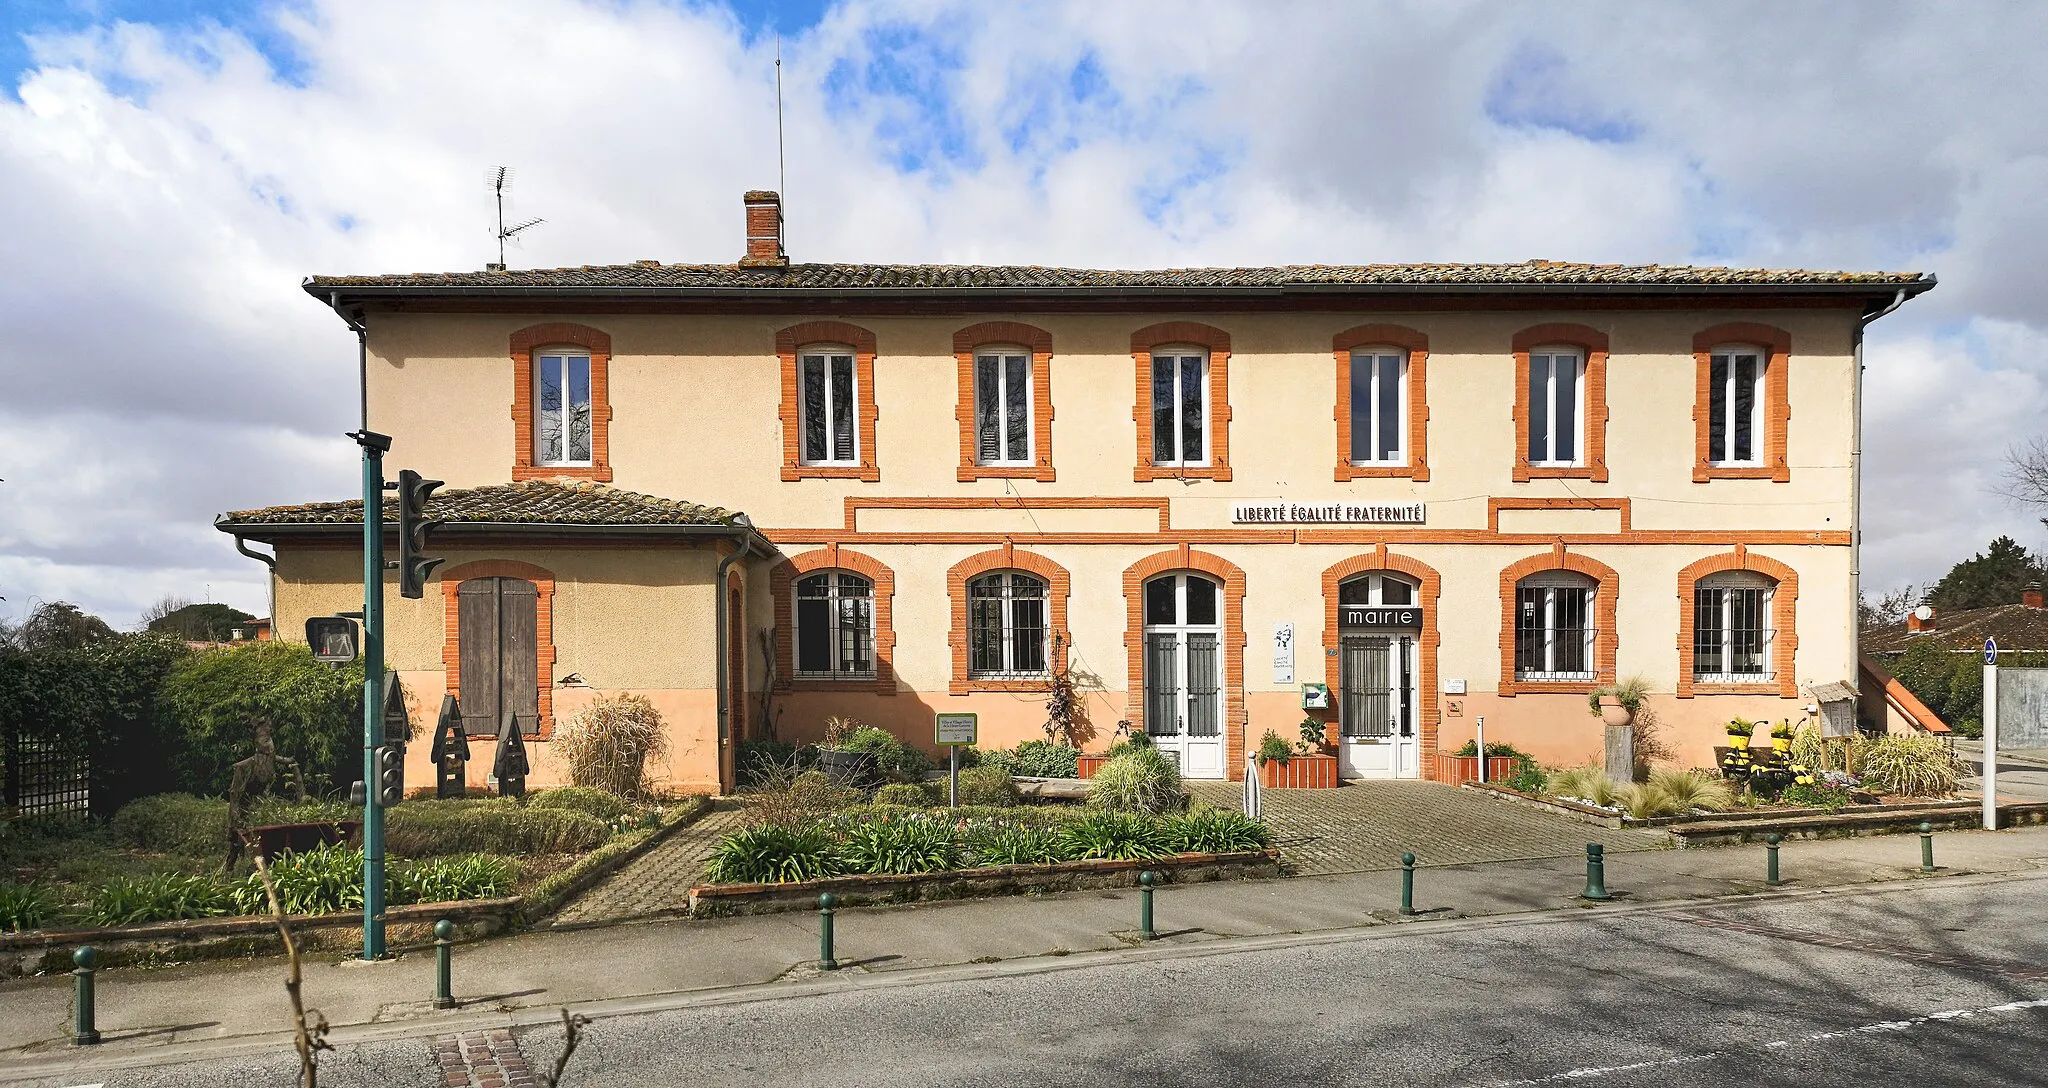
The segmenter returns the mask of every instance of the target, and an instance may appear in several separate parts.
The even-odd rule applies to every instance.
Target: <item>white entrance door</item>
[[[1419,777],[1419,744],[1415,723],[1416,642],[1411,636],[1395,633],[1346,633],[1340,639],[1340,774],[1346,778],[1410,778]]]
[[[1144,587],[1145,618],[1143,672],[1145,729],[1160,751],[1178,762],[1183,778],[1218,779],[1225,777],[1222,717],[1220,589],[1216,583],[1199,575],[1177,574],[1156,578]]]

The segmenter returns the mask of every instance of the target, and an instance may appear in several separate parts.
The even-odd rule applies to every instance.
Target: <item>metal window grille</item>
[[[1696,585],[1694,607],[1694,675],[1695,681],[1731,683],[1766,682],[1775,678],[1769,654],[1775,633],[1770,624],[1770,609],[1774,587],[1762,579],[1725,576]]]
[[[1515,660],[1516,679],[1527,681],[1582,681],[1594,679],[1593,653],[1596,630],[1591,620],[1596,586],[1561,579],[1525,580],[1516,591]]]
[[[825,678],[871,678],[877,675],[873,650],[873,582],[862,576],[840,570],[809,575],[797,583],[795,609],[796,675]]]
[[[977,577],[968,583],[970,677],[986,679],[1041,678],[1047,674],[1047,584],[1042,580],[1024,573],[1001,572]]]

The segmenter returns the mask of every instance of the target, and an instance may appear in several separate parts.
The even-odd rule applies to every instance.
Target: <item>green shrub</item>
[[[1154,747],[1131,748],[1105,763],[1090,781],[1090,802],[1096,806],[1115,812],[1133,812],[1158,814],[1182,807],[1186,799],[1180,788],[1180,777],[1176,766]]]
[[[1503,757],[1522,760],[1533,763],[1533,758],[1511,745],[1502,743],[1489,743],[1486,748],[1489,758]],[[1459,757],[1477,757],[1477,740],[1469,740],[1453,754]]]
[[[1275,731],[1269,729],[1262,738],[1256,753],[1258,761],[1261,765],[1272,762],[1287,763],[1295,753],[1293,746]]]
[[[182,742],[172,756],[177,777],[186,789],[200,793],[224,793],[231,782],[230,764],[254,754],[250,718],[265,717],[271,721],[276,753],[297,760],[310,790],[319,791],[329,782],[345,782],[360,777],[362,724],[359,698],[363,680],[360,663],[338,669],[315,661],[306,645],[283,641],[265,641],[189,654],[173,665],[157,693],[156,706],[164,724]]]
[[[969,833],[967,846],[976,863],[982,865],[1037,864],[1069,860],[1061,831],[1048,827],[1034,827],[1009,824],[975,826]]]
[[[730,833],[713,846],[706,876],[720,883],[775,883],[799,881],[837,875],[843,871],[833,837],[826,828],[816,825],[797,827],[767,824]]]
[[[896,781],[914,781],[933,766],[931,759],[921,750],[907,746],[889,732],[872,726],[863,726],[854,730],[837,743],[837,750],[869,754],[877,774]]]
[[[912,808],[925,808],[933,804],[933,797],[922,785],[913,783],[890,783],[879,788],[874,795],[874,803],[878,805],[894,805]],[[966,775],[963,771],[963,792]]]
[[[1603,767],[1594,764],[1560,770],[1550,777],[1547,788],[1556,796],[1590,802],[1596,806],[1611,807],[1619,794],[1619,788],[1606,774]]]
[[[1859,773],[1866,787],[1879,792],[1908,796],[1944,797],[1952,795],[1963,772],[1962,765],[1945,739],[1932,735],[1888,735],[1871,739],[1860,754]]]
[[[1263,849],[1270,841],[1270,833],[1265,825],[1238,812],[1219,809],[1203,809],[1189,814],[1168,818],[1165,823],[1164,832],[1167,847],[1174,852],[1215,853],[1235,853]]]
[[[160,921],[203,918],[235,913],[236,905],[233,890],[207,877],[172,874],[158,874],[139,878],[117,879],[97,889],[86,909],[86,920],[90,925],[107,926],[132,925]]]
[[[1704,776],[1689,770],[1658,768],[1649,774],[1649,784],[1657,788],[1670,798],[1674,806],[1674,814],[1687,814],[1694,810],[1724,811],[1733,805],[1733,795],[1725,780]]]
[[[975,806],[963,805],[956,808],[948,808],[944,814],[949,819],[972,826],[978,824],[1010,825],[1046,828],[1062,828],[1085,817],[1089,811],[1076,806],[1064,805],[1021,805],[1012,807]],[[839,821],[848,823],[878,816],[899,816],[920,810],[891,805],[866,804],[847,806],[832,814]]]
[[[54,894],[47,889],[36,885],[0,881],[0,931],[19,932],[41,929],[57,916],[59,904]]]
[[[1819,781],[1808,783],[1795,782],[1779,792],[1778,801],[1783,804],[1800,807],[1821,808],[1832,812],[1853,802],[1853,792],[1846,787]]]
[[[386,841],[389,854],[402,857],[427,857],[458,854],[486,853],[516,856],[553,853],[581,853],[603,844],[612,834],[608,823],[588,813],[564,807],[528,807],[508,798],[409,801],[386,811]]]
[[[1062,849],[1073,859],[1154,860],[1169,856],[1173,852],[1159,821],[1146,816],[1117,812],[1099,812],[1069,826],[1062,832]]]
[[[901,874],[943,871],[960,867],[960,853],[951,819],[918,813],[895,819],[879,819],[854,823],[843,830],[838,847],[838,855],[845,871],[856,873],[890,873]]]
[[[1503,783],[1507,788],[1530,794],[1537,794],[1544,791],[1548,777],[1540,765],[1531,758],[1523,757],[1511,764],[1513,771]]]
[[[111,825],[118,839],[127,846],[147,852],[175,854],[191,857],[224,856],[227,846],[227,802],[217,798],[202,798],[183,793],[169,793],[139,799],[121,808],[112,818]]]
[[[1073,778],[1078,776],[1079,749],[1042,740],[1027,740],[1013,749],[992,751],[983,754],[983,764],[1001,767],[1015,777]]]
[[[311,915],[360,910],[363,904],[364,851],[342,846],[324,846],[311,851],[282,853],[268,864],[282,909],[288,914]],[[233,890],[239,912],[250,914],[268,914],[269,908],[260,875],[252,873]]]
[[[510,892],[519,867],[512,859],[488,854],[470,854],[460,856],[394,864],[387,875],[387,904],[400,905],[502,897]]]
[[[1016,805],[1020,799],[1018,790],[1008,771],[996,766],[982,766],[961,771],[959,775],[958,798],[961,805],[996,807],[1007,807]]]
[[[545,790],[529,796],[524,803],[529,810],[563,810],[581,812],[608,823],[628,815],[634,811],[634,807],[618,796],[602,789],[580,786],[570,786]]]

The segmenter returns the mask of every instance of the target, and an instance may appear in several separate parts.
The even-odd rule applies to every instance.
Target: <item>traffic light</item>
[[[423,596],[427,575],[442,562],[442,558],[430,558],[424,555],[428,532],[443,523],[425,518],[426,501],[444,481],[426,479],[414,470],[406,469],[400,472],[399,483],[400,514],[399,523],[400,558],[399,563],[401,597],[418,599]]]
[[[388,807],[400,803],[404,795],[404,760],[405,752],[403,744],[389,744],[376,749],[375,756],[377,771],[377,799],[379,805]]]

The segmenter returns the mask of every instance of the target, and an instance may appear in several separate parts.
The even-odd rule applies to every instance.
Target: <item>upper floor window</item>
[[[798,356],[802,430],[802,463],[809,465],[858,465],[860,461],[860,437],[856,420],[856,405],[860,402],[854,350],[835,346],[816,346],[804,349]]]
[[[1537,348],[1529,354],[1528,424],[1527,460],[1533,466],[1575,466],[1581,463],[1584,357],[1578,350],[1567,348]]]
[[[1033,391],[1032,354],[1023,348],[985,347],[976,352],[974,374],[976,460],[980,465],[1029,465],[1033,462],[1032,435]]]
[[[969,616],[969,676],[975,678],[1009,679],[1042,676],[1047,673],[1047,582],[1032,575],[1019,572],[993,572],[967,581]]]
[[[1771,605],[1776,582],[1766,576],[1744,571],[1726,571],[1702,577],[1694,587],[1694,679],[1701,682],[1745,683],[1769,681],[1775,676],[1769,660],[1774,633],[1771,626]]]
[[[873,678],[877,676],[874,651],[874,584],[869,578],[848,571],[834,570],[812,573],[798,580],[795,589],[795,675],[802,677],[839,678]]]
[[[1350,362],[1350,461],[1356,465],[1399,465],[1407,462],[1406,438],[1408,431],[1407,351],[1388,347],[1354,350]]]
[[[1158,348],[1152,352],[1151,396],[1153,451],[1152,464],[1160,466],[1205,466],[1210,461],[1209,428],[1210,407],[1207,353],[1197,348]]]
[[[1567,571],[1548,571],[1522,578],[1515,587],[1515,679],[1530,681],[1584,681],[1594,679],[1594,600],[1598,584],[1590,577]]]
[[[1713,465],[1742,466],[1762,464],[1759,438],[1764,428],[1762,413],[1766,398],[1764,392],[1766,356],[1763,350],[1753,346],[1725,346],[1714,349],[1709,359],[1709,409],[1708,462]]]
[[[591,358],[589,354],[545,351],[535,353],[536,422],[534,459],[537,465],[587,466],[592,464]]]

